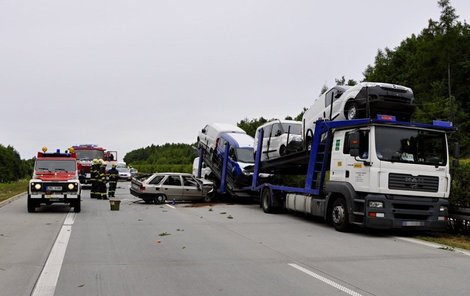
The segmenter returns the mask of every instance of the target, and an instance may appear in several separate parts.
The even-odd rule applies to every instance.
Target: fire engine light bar
[[[452,122],[448,121],[434,120],[433,121],[433,125],[443,127],[451,127],[453,126]]]
[[[377,117],[378,120],[391,121],[396,121],[396,117],[391,115],[382,115],[378,114]]]

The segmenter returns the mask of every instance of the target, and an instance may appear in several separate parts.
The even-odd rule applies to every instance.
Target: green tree
[[[369,65],[363,73],[366,81],[380,81],[408,86],[414,90],[417,111],[413,119],[429,123],[432,119],[453,120],[459,131],[453,136],[462,143],[462,152],[465,156],[470,154],[469,138],[470,126],[466,116],[470,111],[470,101],[466,98],[470,97],[470,75],[468,75],[470,68],[470,26],[464,22],[460,22],[454,8],[450,4],[450,0],[441,0],[437,2],[441,10],[439,21],[429,20],[427,28],[423,29],[419,35],[412,35],[401,42],[399,46],[392,50],[388,48],[378,50],[373,67]]]

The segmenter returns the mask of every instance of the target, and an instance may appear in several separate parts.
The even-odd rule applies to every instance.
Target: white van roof
[[[232,139],[233,141],[234,142],[238,144],[238,148],[243,148],[250,147],[250,148],[254,147],[254,138],[247,134],[235,133],[225,133],[221,136],[224,137],[228,137]]]
[[[224,132],[239,133],[246,134],[246,132],[242,129],[235,125],[223,123],[214,123],[210,125],[219,132]]]

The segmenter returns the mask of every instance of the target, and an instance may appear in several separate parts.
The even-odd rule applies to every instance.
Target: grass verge
[[[449,246],[455,248],[470,250],[470,235],[455,235],[443,233],[435,233],[437,234],[433,234],[426,236],[420,236],[414,237],[418,239]]]
[[[0,202],[5,200],[11,197],[26,191],[27,189],[28,184],[29,180],[23,179],[25,180],[20,180],[15,182],[7,183],[0,183]]]

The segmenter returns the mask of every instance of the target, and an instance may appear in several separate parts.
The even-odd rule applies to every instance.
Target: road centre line
[[[53,296],[54,294],[65,254],[70,237],[72,228],[76,215],[74,212],[69,212],[66,217],[61,229],[53,246],[43,269],[35,286],[31,295],[34,296]]]
[[[288,265],[313,277],[335,288],[352,296],[362,296],[362,294],[358,293],[343,286],[318,274],[313,272],[298,265],[293,263],[289,263]]]

